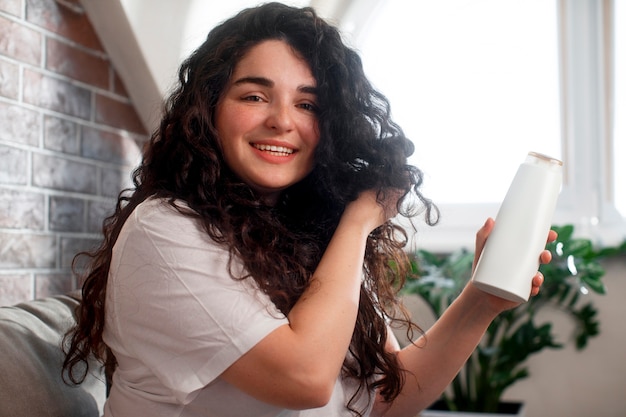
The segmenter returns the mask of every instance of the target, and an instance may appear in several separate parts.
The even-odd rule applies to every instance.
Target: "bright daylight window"
[[[425,193],[438,203],[500,203],[516,170],[528,151],[536,151],[560,158],[560,131],[556,4],[552,1],[536,0],[448,0],[441,2],[426,0],[408,2],[401,0],[389,0],[381,3],[380,10],[359,43],[367,73],[374,83],[391,101],[393,115],[417,147],[412,161],[426,173]]]
[[[554,223],[575,223],[577,230],[601,242],[607,234],[623,233],[624,222],[614,209],[617,203],[625,214],[624,166],[617,159],[625,152],[624,129],[624,94],[623,66],[624,54],[624,3],[619,1],[616,36],[618,41],[616,80],[619,89],[616,96],[613,176],[604,169],[604,150],[611,148],[602,132],[612,127],[604,125],[603,72],[596,70],[604,65],[603,8],[611,2],[580,2],[568,0],[448,0],[444,1],[416,0],[409,3],[402,0],[378,1],[378,10],[372,13],[367,30],[355,34],[353,41],[362,54],[366,71],[371,80],[391,101],[393,116],[417,146],[412,161],[426,173],[424,192],[442,208],[442,220],[436,229],[422,228],[419,245],[435,250],[448,250],[460,246],[473,247],[474,233],[487,216],[495,215],[517,168],[528,151],[538,151],[564,160],[566,167],[564,186]],[[613,199],[607,199],[606,185],[613,185]]]

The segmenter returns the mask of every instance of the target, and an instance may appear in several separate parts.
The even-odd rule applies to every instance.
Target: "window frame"
[[[613,162],[614,138],[613,122],[614,116],[614,0],[596,0],[590,1],[558,0],[561,97],[562,148],[565,165],[564,184],[555,216],[555,223],[573,223],[579,235],[589,238],[599,246],[619,244],[626,237],[626,221],[614,205],[614,191],[615,179]]]

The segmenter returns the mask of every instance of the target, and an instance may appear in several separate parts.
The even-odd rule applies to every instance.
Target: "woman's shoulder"
[[[133,211],[129,219],[131,222],[135,222],[139,224],[170,223],[181,225],[186,224],[194,224],[199,223],[199,218],[194,210],[192,210],[186,202],[182,200],[172,200],[168,198],[150,197],[138,205]]]
[[[180,242],[185,241],[192,242],[214,243],[209,237],[200,218],[194,210],[183,200],[172,200],[164,198],[151,197],[138,205],[133,211],[124,225],[122,234],[133,235],[138,234],[146,236],[153,240],[163,240]]]
[[[159,197],[152,196],[148,198],[139,204],[138,204],[133,213],[145,217],[175,216],[188,217],[192,216],[196,214],[196,212],[190,208],[188,204],[184,200]]]

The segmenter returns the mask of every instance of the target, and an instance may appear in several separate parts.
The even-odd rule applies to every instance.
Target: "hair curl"
[[[403,189],[405,193],[398,206],[401,215],[412,217],[422,212],[428,225],[438,221],[438,209],[420,193],[422,171],[406,162],[414,147],[391,118],[389,102],[366,79],[358,53],[343,44],[339,31],[318,17],[312,8],[294,8],[276,3],[271,3],[245,10],[214,28],[205,41],[180,67],[178,85],[166,102],[162,120],[146,148],[143,161],[133,174],[134,188],[120,193],[114,214],[103,222],[104,241],[96,251],[80,254],[90,256],[90,266],[84,281],[77,325],[67,334],[67,353],[63,367],[70,382],[80,383],[86,375],[88,359],[92,354],[104,364],[108,380],[117,364],[114,357],[103,341],[106,284],[113,247],[124,223],[136,206],[151,196],[186,201],[213,240],[229,248],[231,257],[242,261],[251,275],[234,279],[253,278],[282,312],[287,314],[307,287],[346,206],[364,190],[376,189],[382,199],[386,188]],[[265,40],[281,40],[289,44],[308,64],[317,82],[318,118],[320,137],[313,170],[304,180],[284,191],[275,207],[264,205],[250,188],[231,172],[221,152],[213,119],[215,111],[236,64],[251,48]],[[403,283],[407,234],[401,227],[388,222],[370,234],[367,243],[359,310],[350,350],[355,360],[344,362],[343,374],[358,379],[361,391],[379,388],[384,399],[390,401],[398,395],[403,384],[403,373],[394,355],[386,352],[387,322],[393,319],[411,323],[397,299],[397,290]]]

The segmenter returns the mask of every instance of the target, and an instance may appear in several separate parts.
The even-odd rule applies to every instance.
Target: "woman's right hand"
[[[369,233],[386,222],[398,214],[397,204],[399,200],[404,194],[404,190],[394,189],[386,189],[379,193],[374,190],[368,190],[361,193],[357,199],[347,205],[343,215],[342,220],[354,221],[367,226]]]

